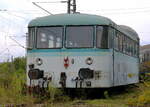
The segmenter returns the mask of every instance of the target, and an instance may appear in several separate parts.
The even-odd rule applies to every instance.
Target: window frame
[[[95,39],[95,25],[66,25],[65,28],[65,33],[64,46],[66,49],[89,49],[94,48],[94,47],[95,43],[94,45],[95,41],[94,43]],[[67,44],[67,28],[70,27],[92,27],[93,32],[92,33],[92,46],[90,47],[68,47]]]
[[[36,44],[35,42],[36,49],[62,49],[63,48],[63,44],[64,34],[64,26],[39,26],[35,29],[37,29],[36,32]],[[37,37],[38,39],[37,34],[38,36],[38,29],[41,28],[50,28],[51,27],[58,27],[62,28],[61,39],[62,39],[61,42],[61,47],[57,47],[49,48],[39,48],[37,47],[38,41]]]
[[[117,35],[117,31],[115,31],[114,40],[114,49],[119,52],[119,41],[118,43],[119,39],[119,36]],[[117,41],[117,45],[116,43]],[[116,40],[116,38],[117,38],[117,39]]]
[[[101,49],[109,49],[109,43],[110,45],[109,41],[110,37],[109,39],[109,32],[110,26],[104,25],[97,25],[96,28],[96,33],[95,31],[96,37],[95,41],[96,45],[95,43],[96,47],[96,48]],[[98,44],[98,37],[97,33],[98,31],[98,27],[101,27],[99,26],[103,27],[104,30],[106,27],[107,31],[107,48],[104,48],[98,47],[97,42]]]
[[[27,49],[31,50],[35,48],[35,42],[36,38],[35,40],[36,34],[36,27],[28,27],[28,35],[26,40],[27,42],[26,47],[27,45]],[[34,31],[34,33],[32,32],[33,33],[31,38],[30,32],[32,28]],[[30,39],[32,38],[31,42],[32,40],[32,44],[31,44],[30,43]],[[30,48],[30,44],[31,46]]]
[[[114,42],[115,30],[112,26],[108,26],[108,49],[113,49],[114,47]],[[111,30],[111,35],[110,33]]]
[[[116,29],[117,28],[111,27],[115,30],[114,41],[114,45],[113,49],[118,52],[125,54],[129,56],[139,58],[139,53],[138,55],[139,51],[138,48],[139,50],[139,40],[137,40],[137,41],[130,38],[130,37]],[[123,43],[122,50],[121,52],[119,49],[119,47],[120,46],[117,46],[118,48],[117,50],[115,45],[116,45],[116,40],[115,40],[117,36],[118,31],[122,36],[122,40],[123,38],[122,45]],[[135,49],[135,53],[134,54],[133,49],[131,49],[133,50],[127,48],[130,48],[133,47]],[[135,44],[135,47],[131,45]],[[118,39],[119,41],[119,36]],[[117,44],[119,45],[119,43]],[[124,45],[125,43],[125,47]],[[126,50],[128,49],[128,51]],[[125,49],[125,53],[124,51]],[[131,52],[132,51],[132,54]]]

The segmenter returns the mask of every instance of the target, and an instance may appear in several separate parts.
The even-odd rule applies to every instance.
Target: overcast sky
[[[47,1],[53,2],[58,1],[60,0],[0,0],[0,53],[0,61],[5,61],[8,59],[12,56],[25,56],[25,49],[21,47],[24,46],[25,48],[25,33],[27,33],[27,26],[30,20],[35,19],[33,18],[49,15],[31,3],[33,2],[37,2],[42,1],[49,2]],[[150,44],[150,0],[76,0],[77,2],[77,11],[81,13],[85,13],[92,14],[101,15],[109,18],[115,22],[117,24],[122,25],[126,25],[132,27],[139,35],[141,41],[141,45]],[[65,13],[66,13],[67,9],[67,7],[66,3],[62,3],[56,2],[58,3],[39,3],[39,5],[54,14]]]

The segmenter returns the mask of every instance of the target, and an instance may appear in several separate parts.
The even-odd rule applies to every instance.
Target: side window
[[[27,47],[31,49],[34,47],[34,40],[35,32],[35,28],[29,28],[29,32],[27,40]]]
[[[131,47],[132,51],[132,56],[134,56],[134,41],[132,39],[132,49]]]
[[[125,35],[125,53],[128,54],[128,45],[129,47],[128,40],[128,39]]]
[[[113,41],[114,33],[114,29],[113,28],[109,28],[108,36],[109,40],[109,48],[113,48],[113,47],[114,39]]]
[[[136,55],[138,58],[139,51],[139,47],[137,42],[136,44]]]
[[[118,43],[119,39],[117,34],[115,37],[115,46],[116,50],[119,50],[119,46],[118,48],[119,44]]]
[[[132,40],[130,38],[130,56],[132,56]]]
[[[114,42],[114,49],[119,51],[120,52],[121,52],[130,56],[133,56],[138,57],[139,53],[139,47],[138,42],[129,38],[129,37],[122,33],[116,30],[115,29]]]
[[[117,31],[115,31],[115,39],[114,43],[115,41],[114,45],[116,46],[114,46],[116,50],[120,51],[119,50],[119,33],[118,35]]]
[[[128,49],[127,50],[127,54],[131,56],[137,56],[137,48],[136,43],[132,40],[128,38],[127,41],[128,39],[128,45],[127,43]]]
[[[124,35],[123,35],[123,53],[126,53],[126,49],[127,45],[126,47],[127,43],[125,42],[127,42],[126,40],[126,36]]]
[[[136,42],[134,40],[133,45],[133,56],[136,56],[136,48],[135,50],[136,46]]]
[[[131,57],[132,53],[131,54],[132,51],[132,42],[130,38],[129,40],[129,54]]]
[[[123,39],[121,33],[118,32],[117,34],[119,38],[119,42],[118,40],[119,46],[119,51],[122,52],[123,50]]]
[[[98,26],[97,29],[97,47],[100,48],[104,48],[102,49],[108,48],[108,27],[102,26]]]
[[[131,39],[127,38],[127,49],[126,50],[128,55],[130,55],[130,40]]]
[[[125,35],[125,54],[128,54],[128,39]]]

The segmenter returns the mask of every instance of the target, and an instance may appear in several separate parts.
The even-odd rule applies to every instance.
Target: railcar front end
[[[117,25],[107,18],[93,15],[77,14],[65,14],[61,15],[55,15],[36,19],[32,21],[29,25],[29,33],[27,55],[27,85],[31,87],[39,86],[40,87],[46,87],[50,84],[57,88],[103,88],[130,84],[139,82],[138,81],[138,40],[131,37],[126,37],[130,40],[125,39],[127,33],[120,30]],[[119,32],[123,36],[118,36]],[[130,42],[128,46],[128,41]]]

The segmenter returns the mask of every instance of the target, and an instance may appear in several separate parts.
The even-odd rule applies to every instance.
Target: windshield
[[[93,47],[93,27],[91,26],[70,26],[72,27],[67,27],[66,30],[66,47],[69,48],[89,48]]]
[[[37,31],[37,48],[61,48],[62,46],[62,39],[63,31],[63,27],[40,27],[42,28],[38,28]]]

